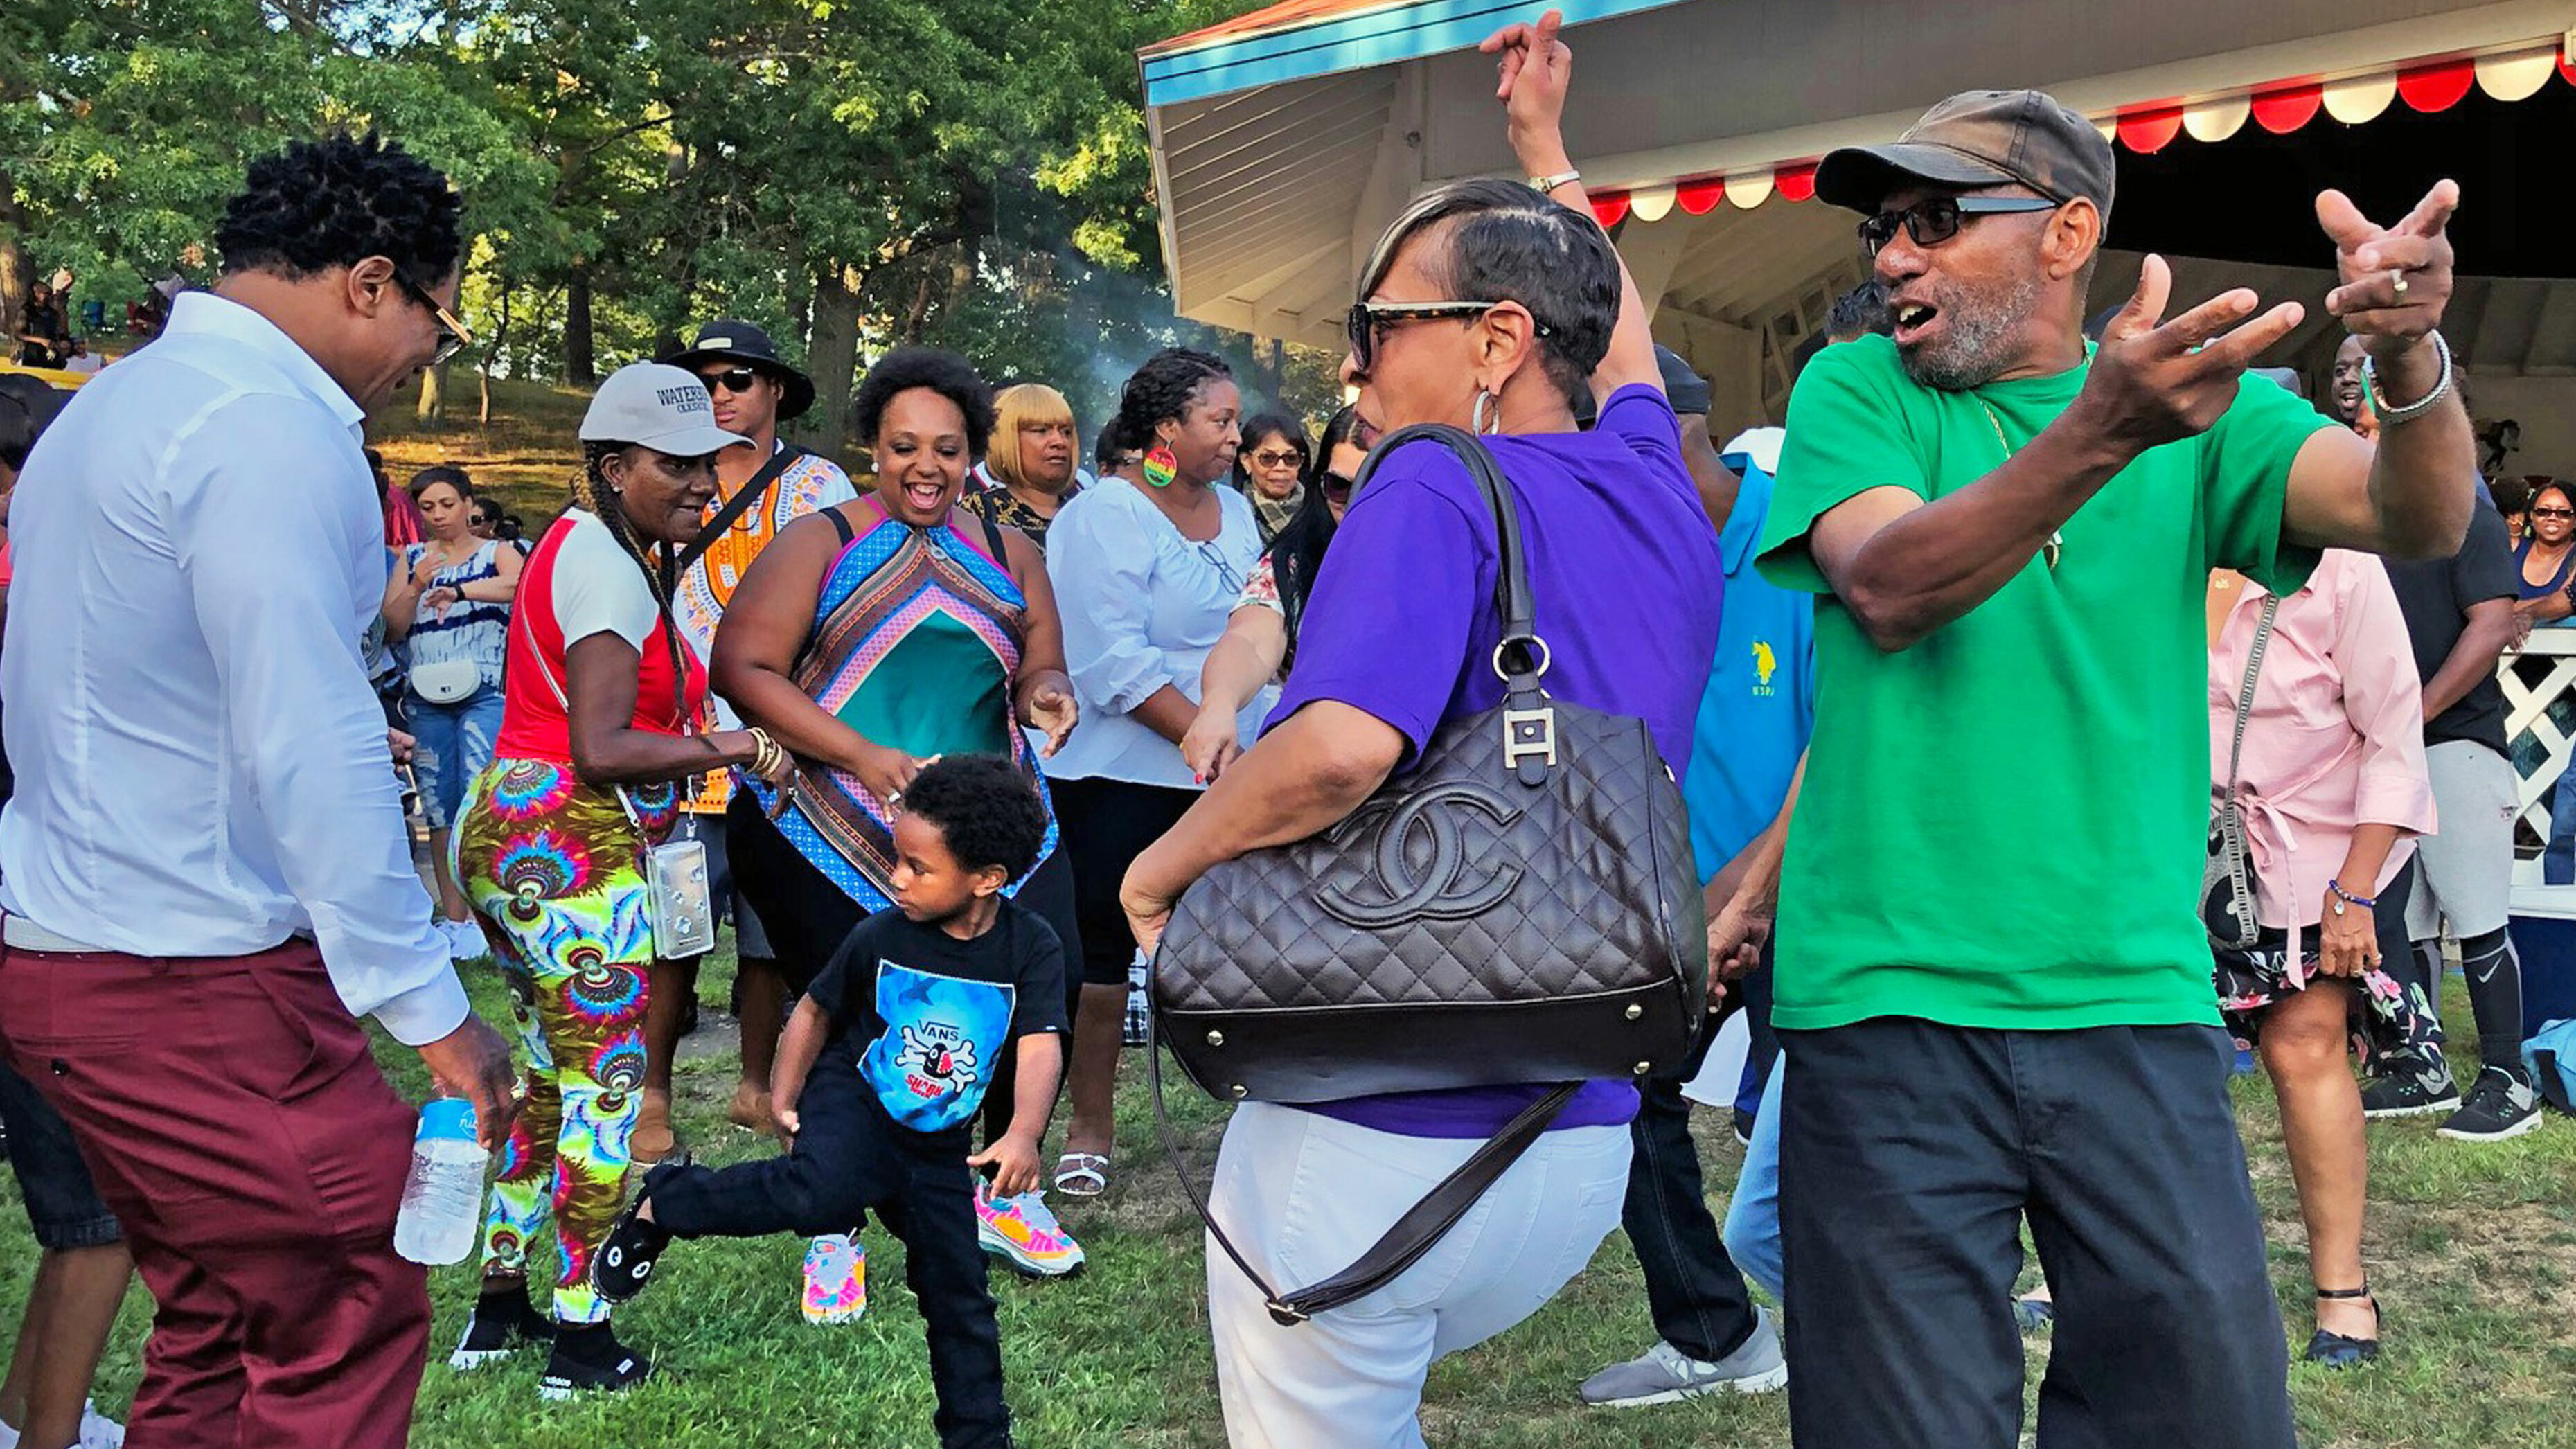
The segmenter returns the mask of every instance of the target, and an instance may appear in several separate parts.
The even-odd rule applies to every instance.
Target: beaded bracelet
[[[2348,892],[2337,881],[2330,879],[2328,884],[2329,892],[2340,902],[2367,910],[2375,909],[2377,904],[2375,897],[2361,897]]]

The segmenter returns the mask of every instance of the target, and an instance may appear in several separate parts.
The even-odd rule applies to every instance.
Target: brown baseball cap
[[[1865,213],[1876,212],[1890,193],[1913,182],[1968,189],[2018,183],[2062,203],[2082,196],[2091,200],[2108,216],[2113,196],[2115,164],[2111,144],[2092,123],[2038,90],[1962,92],[1937,103],[1891,145],[1841,148],[1824,157],[1815,174],[1816,194],[1830,204]]]

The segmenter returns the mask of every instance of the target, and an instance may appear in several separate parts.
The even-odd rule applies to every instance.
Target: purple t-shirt
[[[1639,384],[1613,394],[1592,432],[1486,437],[1518,506],[1539,632],[1553,655],[1545,686],[1553,697],[1644,721],[1677,777],[1690,762],[1694,717],[1715,654],[1725,576],[1717,539],[1680,457],[1677,421],[1662,392]],[[1441,723],[1499,705],[1503,684],[1488,664],[1501,633],[1493,603],[1498,563],[1493,516],[1464,466],[1447,449],[1425,442],[1408,445],[1385,459],[1353,502],[1331,545],[1300,624],[1296,661],[1271,725],[1314,701],[1335,699],[1399,729],[1417,754]],[[1312,1109],[1382,1131],[1441,1138],[1486,1138],[1547,1088],[1537,1085],[1360,1097]],[[1636,1113],[1637,1091],[1626,1079],[1588,1082],[1555,1126],[1623,1125]]]

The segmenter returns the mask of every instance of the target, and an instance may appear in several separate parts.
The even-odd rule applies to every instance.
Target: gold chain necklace
[[[2006,436],[1998,415],[1984,399],[1978,398],[1978,403],[1988,420],[2003,450],[2005,461],[2009,462],[2017,452]],[[2063,547],[2062,530],[2053,530],[2042,549],[2042,556],[2047,568],[2053,573],[2059,562]]]

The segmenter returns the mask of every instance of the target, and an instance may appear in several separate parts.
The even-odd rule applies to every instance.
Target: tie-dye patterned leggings
[[[674,795],[668,786],[632,790],[644,831],[631,824],[614,794],[581,786],[568,764],[501,757],[473,781],[454,833],[455,871],[511,988],[517,1024],[528,1059],[523,1102],[493,1187],[484,1233],[483,1261],[486,1277],[528,1276],[531,1244],[550,1213],[556,1247],[553,1301],[556,1320],[570,1325],[603,1322],[610,1314],[589,1283],[590,1260],[622,1207],[645,1064],[644,1026],[653,949],[639,859],[642,841],[668,832]]]

